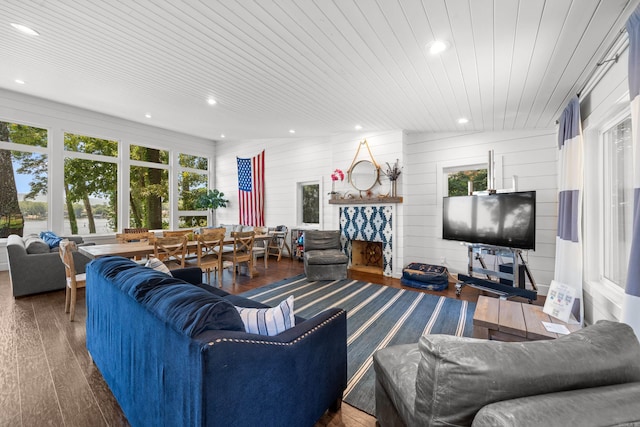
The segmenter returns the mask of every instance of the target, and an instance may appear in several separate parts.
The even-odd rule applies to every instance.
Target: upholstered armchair
[[[304,270],[309,280],[338,280],[347,278],[347,269],[349,258],[341,251],[340,230],[324,230],[320,231],[310,230],[304,231]]]

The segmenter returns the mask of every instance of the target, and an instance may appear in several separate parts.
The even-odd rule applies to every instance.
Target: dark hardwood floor
[[[75,322],[69,322],[68,315],[64,313],[64,290],[13,299],[8,271],[2,271],[0,275],[0,426],[127,426],[127,420],[96,367],[91,361],[85,348],[85,327],[86,309],[83,289],[78,292],[78,301]],[[303,269],[302,262],[284,258],[279,262],[271,258],[266,271],[259,260],[257,268],[259,274],[252,279],[241,275],[233,287],[230,273],[226,272],[223,281],[223,288],[232,293],[238,293],[302,273]],[[375,426],[375,418],[344,403],[341,410],[336,413],[326,413],[315,426]],[[400,280],[357,272],[350,272],[350,278],[401,288]],[[463,290],[461,298],[476,302],[479,291],[469,288]],[[435,293],[455,298],[455,288],[451,285],[448,291]]]

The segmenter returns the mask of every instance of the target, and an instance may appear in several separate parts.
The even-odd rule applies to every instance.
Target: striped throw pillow
[[[165,273],[169,275],[172,275],[169,268],[161,261],[158,259],[154,257],[150,257],[146,263],[145,266],[161,272]]]
[[[294,297],[291,295],[277,306],[272,308],[254,308],[236,307],[245,326],[245,331],[249,333],[272,336],[276,335],[294,326],[295,326],[294,307]]]

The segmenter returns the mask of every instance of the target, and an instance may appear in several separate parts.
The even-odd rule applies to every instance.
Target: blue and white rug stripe
[[[472,321],[475,304],[464,301],[404,289],[400,289],[348,279],[336,281],[307,281],[304,274],[243,293],[243,296],[274,306],[290,295],[294,295],[294,314],[308,319],[330,307],[338,307],[347,311],[348,383],[344,396],[344,401],[370,414],[375,413],[373,354],[376,350],[392,345],[416,343],[421,335],[432,334],[444,334],[462,336],[472,336]]]

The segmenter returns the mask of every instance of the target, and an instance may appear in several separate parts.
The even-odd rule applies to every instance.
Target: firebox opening
[[[383,274],[384,270],[383,257],[382,242],[374,242],[359,240],[352,240],[351,263],[351,269],[354,270],[367,272],[377,274]]]

